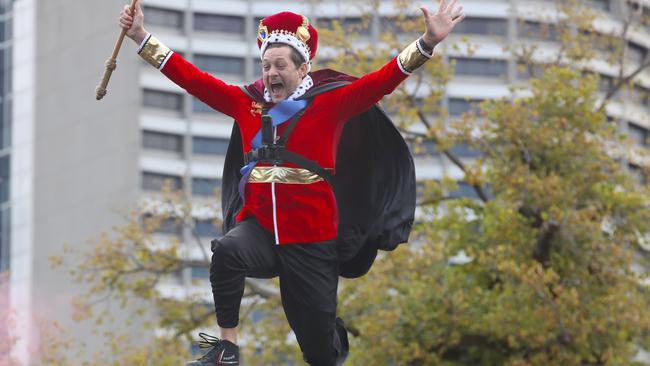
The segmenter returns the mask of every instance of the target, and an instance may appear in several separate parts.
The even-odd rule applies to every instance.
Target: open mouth
[[[272,94],[277,94],[283,91],[284,87],[283,83],[278,81],[274,82],[271,82],[271,90]]]

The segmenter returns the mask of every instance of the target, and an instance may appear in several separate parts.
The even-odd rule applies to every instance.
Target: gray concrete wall
[[[139,63],[135,44],[126,37],[118,59],[118,67],[110,82],[107,95],[100,101],[95,101],[95,90],[104,70],[104,64],[111,54],[120,29],[116,25],[124,0],[59,0],[55,1],[38,1],[36,13],[36,58],[34,140],[34,175],[33,286],[32,290],[33,312],[49,320],[57,320],[70,330],[73,340],[89,342],[89,350],[102,349],[96,336],[91,336],[91,325],[74,323],[71,319],[70,300],[84,289],[73,284],[66,270],[51,270],[49,256],[62,254],[64,243],[82,249],[90,247],[87,241],[123,222],[126,212],[135,205],[138,191],[138,159],[140,144],[139,126],[140,90],[138,83]],[[115,323],[115,328],[127,330],[125,326]]]

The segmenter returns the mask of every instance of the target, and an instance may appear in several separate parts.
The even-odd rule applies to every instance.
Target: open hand
[[[432,48],[448,36],[455,26],[465,18],[465,14],[462,11],[462,6],[455,7],[457,0],[440,0],[438,11],[432,14],[429,11],[425,6],[421,6],[420,9],[423,13],[426,29],[425,33],[423,37],[424,42]]]

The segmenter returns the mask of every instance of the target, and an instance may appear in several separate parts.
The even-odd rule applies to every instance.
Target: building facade
[[[206,242],[219,232],[211,223],[220,210],[214,191],[218,188],[232,124],[229,117],[216,113],[172,83],[136,55],[136,45],[125,39],[107,94],[101,102],[95,101],[94,92],[119,31],[116,21],[124,1],[73,1],[0,0],[0,271],[9,271],[11,305],[20,311],[21,328],[15,354],[28,364],[31,350],[39,344],[38,319],[55,319],[74,330],[75,339],[91,339],[91,328],[72,322],[69,300],[84,289],[74,285],[65,271],[50,269],[49,256],[61,254],[65,243],[82,249],[90,239],[124,222],[125,215],[138,202],[155,199],[165,180],[190,195],[197,207],[194,232]],[[259,54],[255,40],[260,18],[287,9],[307,15],[314,22],[342,18],[347,25],[361,22],[361,8],[357,2],[332,1],[198,0],[143,0],[146,28],[169,46],[202,69],[232,84],[247,84],[260,76]],[[509,86],[527,77],[503,51],[503,45],[523,37],[539,37],[540,20],[533,17],[522,24],[510,13],[513,6],[532,9],[549,6],[550,1],[495,0],[463,0],[467,17],[451,37],[468,37],[481,45],[471,57],[449,50],[447,60],[456,62],[455,77],[447,87],[444,104],[453,118],[471,109],[473,102],[509,95]],[[638,75],[634,92],[627,99],[611,103],[608,113],[642,150],[650,148],[650,70]],[[422,181],[450,176],[460,181],[458,195],[473,195],[470,186],[462,184],[463,173],[440,154],[415,154],[417,180]],[[190,250],[188,259],[195,264],[161,286],[172,297],[199,281],[209,303],[208,271],[199,250]],[[649,59],[650,27],[629,33],[628,61],[641,64]],[[650,4],[647,0],[637,0],[638,8],[628,7],[623,0],[589,2],[612,22],[631,11],[648,11]],[[383,1],[361,39],[372,42],[395,13],[389,1]],[[193,233],[169,222],[156,234],[161,241],[175,237],[191,242]],[[597,69],[605,83],[618,75],[610,66],[598,64]],[[453,151],[464,160],[475,159],[477,153],[459,145]],[[640,171],[641,161],[627,162],[642,181],[647,179]],[[70,21],[70,14],[84,14]],[[90,350],[101,345],[89,343]],[[547,39],[549,50],[554,40]]]

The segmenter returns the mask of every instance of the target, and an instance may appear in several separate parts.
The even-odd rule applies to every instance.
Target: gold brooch
[[[262,104],[261,104],[257,102],[253,101],[251,106],[251,110],[250,112],[252,116],[259,115],[261,115],[262,111]]]
[[[263,43],[268,36],[268,29],[266,26],[262,24],[262,22],[261,20],[258,29],[258,39]]]

